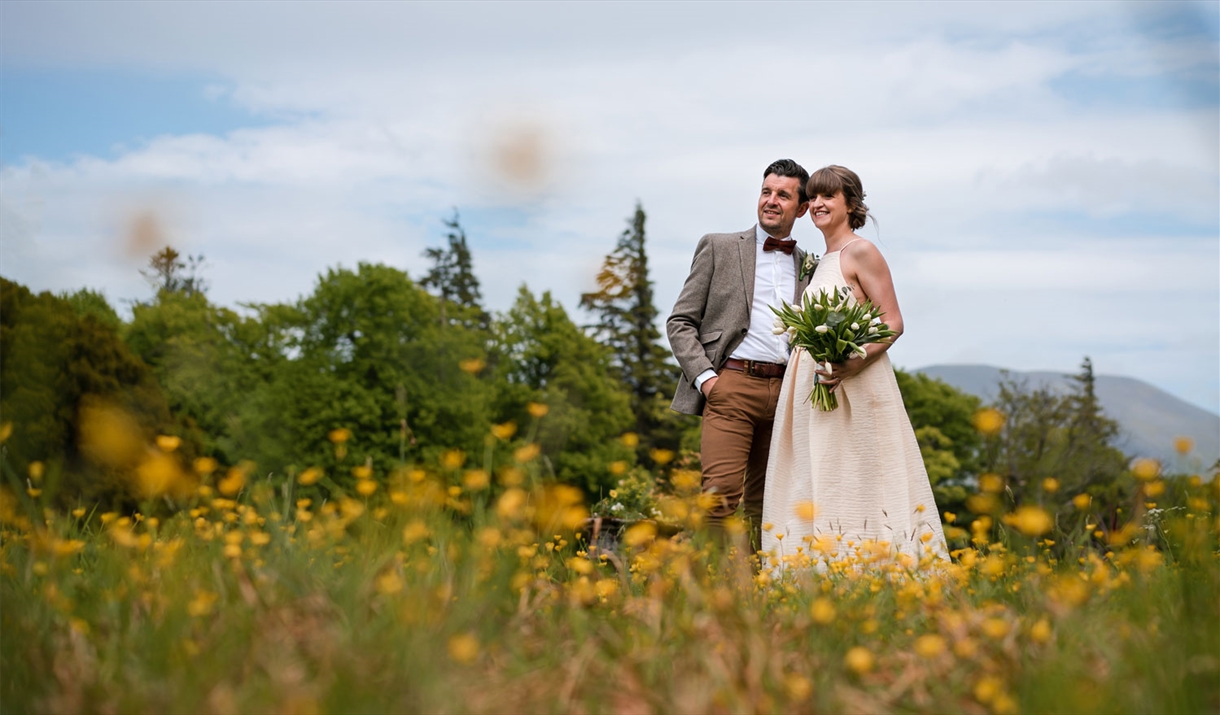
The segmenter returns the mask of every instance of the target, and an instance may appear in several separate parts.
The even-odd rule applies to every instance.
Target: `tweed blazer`
[[[708,234],[701,238],[695,251],[691,270],[666,324],[668,339],[682,373],[671,407],[677,412],[702,415],[705,400],[702,392],[694,387],[694,379],[710,368],[719,373],[726,359],[741,342],[748,331],[753,300],[756,263],[756,226],[738,233]],[[808,284],[808,276],[803,280],[799,278],[805,252],[798,247],[792,257],[798,278],[792,302],[797,301]]]

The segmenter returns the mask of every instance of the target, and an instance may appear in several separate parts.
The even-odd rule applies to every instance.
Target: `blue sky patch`
[[[224,84],[210,78],[153,76],[121,71],[24,69],[0,68],[0,162],[11,163],[31,154],[45,160],[63,161],[82,154],[114,159],[124,147],[130,149],[158,136],[200,133],[219,135],[239,128],[267,126],[276,122],[274,118],[257,115],[232,103],[225,93],[208,90]]]

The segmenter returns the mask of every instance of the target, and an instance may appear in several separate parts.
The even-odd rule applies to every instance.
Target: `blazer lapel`
[[[743,282],[747,312],[747,316],[751,315],[754,295],[755,273],[757,256],[755,228],[741,234],[739,244]]]
[[[802,296],[810,281],[811,275],[800,278],[806,253],[798,247],[793,253],[794,263],[796,274],[798,278],[796,282],[796,291],[792,301],[795,306],[802,300]]]

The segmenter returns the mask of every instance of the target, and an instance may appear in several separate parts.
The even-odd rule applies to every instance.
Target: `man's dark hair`
[[[781,177],[796,178],[799,182],[799,200],[802,204],[807,201],[806,187],[809,177],[809,173],[802,167],[794,161],[790,159],[781,159],[770,164],[764,172],[763,177],[765,181],[767,176],[774,174]]]

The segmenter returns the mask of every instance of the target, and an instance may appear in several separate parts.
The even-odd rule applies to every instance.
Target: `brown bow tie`
[[[768,237],[764,240],[763,250],[767,252],[777,250],[781,251],[787,255],[792,255],[797,243],[797,240],[785,240]]]

